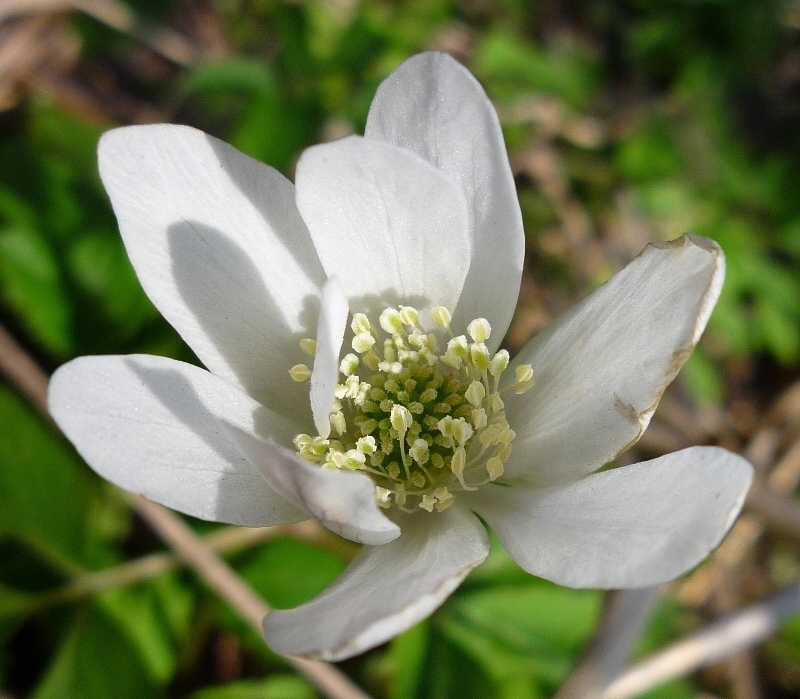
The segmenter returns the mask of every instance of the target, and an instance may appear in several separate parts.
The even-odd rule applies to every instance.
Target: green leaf
[[[104,614],[95,608],[89,608],[76,622],[33,695],[31,699],[62,699],[66,697],[85,699],[155,699],[159,694],[153,681],[139,659],[138,654],[124,633]]]
[[[116,231],[107,230],[90,232],[75,241],[69,250],[67,259],[71,273],[80,288],[97,307],[96,315],[105,315],[104,319],[93,319],[96,323],[100,320],[106,320],[106,328],[99,324],[93,329],[95,334],[109,335],[110,331],[123,341],[133,338],[146,322],[158,317],[156,310],[144,294],[129,261],[120,237]]]
[[[323,590],[338,576],[345,566],[345,561],[333,554],[302,542],[290,539],[281,539],[270,543],[254,553],[245,564],[237,567],[243,578],[275,608],[282,609],[294,607],[307,601]]]
[[[71,312],[56,259],[47,242],[33,228],[11,227],[0,230],[0,292],[5,303],[12,307],[29,332],[49,350],[57,354],[67,355],[72,347],[71,326]]]
[[[114,590],[104,594],[98,602],[107,614],[135,647],[149,675],[161,683],[166,683],[177,669],[177,649],[166,617],[162,609],[153,586],[149,584],[134,588]]]
[[[422,677],[428,650],[430,635],[430,620],[425,620],[394,639],[391,643],[389,657],[394,673],[394,680],[390,694],[391,699],[415,699],[418,695],[418,688]]]
[[[681,679],[672,681],[662,686],[640,695],[640,699],[695,699],[699,696],[697,690],[689,680]]]
[[[719,406],[725,397],[725,385],[718,368],[707,354],[703,351],[702,347],[697,347],[691,355],[681,371],[680,380],[687,388],[693,400],[700,405],[711,406]]]
[[[3,427],[3,437],[0,441],[0,488],[3,504],[0,508],[0,533],[14,536],[26,541],[39,553],[45,553],[61,564],[78,563],[85,559],[86,527],[86,516],[90,495],[90,479],[88,471],[69,447],[50,430],[32,409],[8,389],[0,385],[0,423]]]
[[[557,44],[544,51],[528,42],[502,30],[496,30],[485,35],[477,46],[474,57],[474,65],[476,72],[494,87],[509,95],[519,95],[520,89],[533,90],[558,95],[574,106],[581,106],[590,100],[597,86],[597,70],[594,60],[584,48],[576,44]]]
[[[0,621],[25,615],[36,607],[36,600],[34,595],[26,594],[18,591],[0,583]]]
[[[518,693],[520,678],[529,677],[526,692],[552,692],[564,679],[581,649],[591,635],[600,607],[600,593],[593,591],[577,591],[559,587],[538,579],[533,579],[526,585],[496,587],[460,595],[449,602],[444,612],[435,618],[443,633],[472,657],[496,683]]]
[[[189,699],[316,699],[317,694],[307,681],[299,677],[288,675],[277,675],[264,680],[250,680],[234,682],[223,686],[203,689],[192,694]]]

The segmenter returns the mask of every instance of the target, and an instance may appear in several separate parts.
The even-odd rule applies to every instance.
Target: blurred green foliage
[[[800,82],[789,65],[800,36],[782,21],[783,4],[767,0],[649,2],[645,0],[590,0],[582,4],[468,0],[346,1],[211,0],[203,5],[223,30],[230,48],[225,57],[204,59],[189,70],[166,70],[158,80],[136,72],[130,58],[141,46],[86,16],[72,16],[69,29],[80,42],[84,67],[113,66],[126,88],[170,119],[200,127],[288,174],[302,149],[323,138],[363,128],[370,100],[381,79],[410,54],[434,46],[455,46],[504,113],[525,100],[548,96],[568,115],[589,117],[606,125],[605,137],[592,144],[555,136],[567,183],[603,237],[620,193],[629,194],[655,237],[667,239],[691,230],[718,240],[728,256],[728,279],[702,349],[687,366],[686,379],[695,398],[718,403],[725,397],[727,361],[750,360],[796,369],[800,355]],[[189,574],[177,573],[67,604],[44,606],[47,593],[90,572],[151,551],[155,545],[114,490],[99,482],[52,427],[8,389],[0,385],[0,687],[36,699],[61,698],[309,699],[317,694]],[[192,355],[144,297],[127,258],[96,172],[95,147],[104,126],[41,94],[32,93],[0,123],[0,317],[49,370],[78,354],[148,352],[190,360]],[[564,590],[524,574],[496,546],[490,558],[433,617],[382,648],[345,665],[376,696],[399,699],[477,696],[502,699],[536,699],[553,695],[592,632],[599,608],[599,593]],[[273,606],[289,607],[313,596],[338,574],[346,562],[335,554],[281,539],[231,559],[237,569]],[[553,203],[526,177],[519,180],[533,273],[578,291],[600,279],[583,280],[540,245],[545,231],[559,224]],[[669,604],[657,612],[642,647],[651,649],[685,631],[683,610]],[[148,21],[167,23],[191,15],[191,3],[135,0],[129,6]],[[259,679],[231,681],[210,660],[217,643],[234,636],[244,675]],[[511,120],[505,124],[512,160],[534,142],[542,125]],[[800,631],[788,624],[771,648],[777,663],[798,664]],[[694,683],[681,680],[650,694],[651,699],[695,697]]]

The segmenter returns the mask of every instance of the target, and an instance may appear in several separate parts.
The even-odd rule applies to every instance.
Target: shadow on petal
[[[237,521],[228,513],[247,510],[242,494],[249,491],[274,490],[267,483],[262,472],[245,458],[231,437],[229,430],[221,424],[220,417],[238,422],[244,430],[253,429],[248,423],[251,414],[258,413],[259,435],[285,444],[290,442],[295,427],[262,407],[253,410],[250,399],[242,395],[245,405],[225,416],[217,416],[206,407],[202,398],[191,383],[178,371],[140,366],[134,358],[127,358],[126,363],[155,397],[177,420],[188,428],[221,458],[231,464],[231,471],[219,479],[216,485],[216,508],[220,521]],[[297,521],[303,517],[292,517],[289,521]],[[295,509],[287,505],[287,512]]]
[[[271,205],[270,200],[264,196],[264,184],[262,180],[246,176],[247,172],[241,166],[240,160],[242,155],[226,143],[206,134],[206,138],[211,148],[217,156],[220,164],[229,176],[230,180],[249,201],[264,219],[285,248],[292,256],[309,279],[319,279],[321,274],[320,264],[309,235],[301,236],[293,234],[293,227],[286,222],[284,209]],[[261,167],[272,170],[276,177],[284,177],[266,165],[260,162]],[[232,152],[236,154],[236,158],[230,158]],[[287,186],[291,186],[287,181]]]
[[[184,221],[171,225],[168,231],[169,247],[173,276],[182,299],[250,396],[310,430],[311,418],[307,386],[292,382],[287,370],[294,364],[309,359],[299,350],[298,343],[302,337],[314,337],[320,300],[311,296],[307,297],[299,321],[308,332],[292,333],[288,330],[294,323],[287,318],[264,283],[258,270],[245,251],[220,231],[195,221]]]

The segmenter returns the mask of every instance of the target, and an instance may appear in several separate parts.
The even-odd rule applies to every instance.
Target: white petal
[[[406,303],[421,310],[439,304],[454,310],[469,266],[471,251],[468,229],[467,207],[463,193],[453,180],[413,153],[393,145],[352,136],[338,141],[313,147],[305,151],[298,164],[296,177],[297,205],[309,229],[321,261],[329,276],[338,276],[350,302],[351,310],[377,314],[388,304]]]
[[[739,513],[754,472],[745,459],[717,447],[693,447],[647,462],[595,474],[573,484],[539,489],[528,487],[488,487],[466,497],[497,534],[509,554],[528,572],[571,587],[628,588],[655,585],[672,579],[692,568],[717,546]]]
[[[154,125],[116,129],[104,135],[99,146],[100,173],[115,211],[128,253],[149,298],[213,373],[242,387],[251,396],[296,419],[303,414],[310,425],[307,388],[293,383],[286,370],[303,359],[297,344],[300,338],[313,336],[318,309],[318,290],[326,279],[304,224],[296,209],[293,185],[276,171],[244,155],[219,140],[186,126]]]
[[[331,277],[322,289],[322,305],[317,330],[316,342],[317,346],[311,380],[310,397],[315,426],[319,435],[325,438],[329,436],[331,427],[329,418],[334,399],[339,371],[339,357],[349,311],[347,299],[337,277]]]
[[[402,535],[391,543],[377,547],[364,547],[338,580],[318,597],[293,610],[271,612],[265,619],[264,628],[267,643],[278,652],[336,661],[355,655],[383,643],[432,613],[460,583],[470,570],[483,561],[488,553],[488,541],[483,527],[474,515],[455,506],[442,513],[418,513],[402,520]]]
[[[372,545],[388,543],[400,535],[399,527],[383,515],[376,503],[374,482],[364,473],[327,470],[303,461],[295,453],[260,438],[252,433],[230,425],[231,433],[240,449],[250,462],[261,469],[266,479],[276,491],[303,509],[333,532],[357,542]]]
[[[90,466],[118,486],[195,517],[247,526],[261,526],[305,520],[308,515],[273,490],[258,469],[245,459],[220,418],[250,432],[257,423],[261,435],[286,443],[297,427],[263,407],[230,384],[197,367],[161,357],[134,355],[79,358],[59,368],[51,378],[48,401],[54,419]]]
[[[494,109],[477,80],[462,66],[446,54],[427,52],[408,59],[380,85],[370,109],[365,134],[369,138],[389,142],[412,150],[454,178],[464,190],[468,203],[473,240],[472,261],[454,321],[454,327],[463,327],[475,317],[487,317],[494,330],[490,339],[494,351],[504,335],[511,320],[519,292],[524,252],[524,237],[521,214],[500,126]]]
[[[536,384],[523,396],[509,395],[506,401],[508,420],[517,435],[506,471],[507,479],[521,479],[533,484],[542,485],[571,482],[598,469],[635,443],[646,428],[662,394],[686,360],[701,335],[718,296],[724,275],[724,256],[715,242],[692,235],[667,243],[648,246],[634,261],[591,295],[559,317],[520,352],[514,363],[531,363]]]

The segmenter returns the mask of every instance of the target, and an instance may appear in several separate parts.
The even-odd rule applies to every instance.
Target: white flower
[[[524,243],[520,211],[497,118],[481,87],[467,71],[444,54],[425,53],[407,61],[381,85],[370,111],[365,135],[310,148],[298,162],[296,187],[278,173],[195,129],[169,125],[122,128],[104,135],[99,148],[100,168],[132,263],[147,294],[209,370],[154,356],[82,357],[58,369],[51,383],[50,406],[55,419],[91,466],[119,486],[197,517],[253,526],[316,518],[331,530],[365,545],[339,580],[320,596],[297,609],[272,612],[265,621],[266,641],[280,652],[338,660],[377,645],[430,614],[489,552],[482,516],[523,569],[563,584],[579,587],[640,587],[668,580],[691,568],[717,545],[739,511],[752,474],[746,461],[719,448],[696,447],[633,466],[592,474],[638,440],[662,394],[697,342],[718,295],[723,280],[724,256],[713,242],[693,236],[649,247],[625,269],[537,336],[512,363],[498,347],[512,317],[520,285]]]

